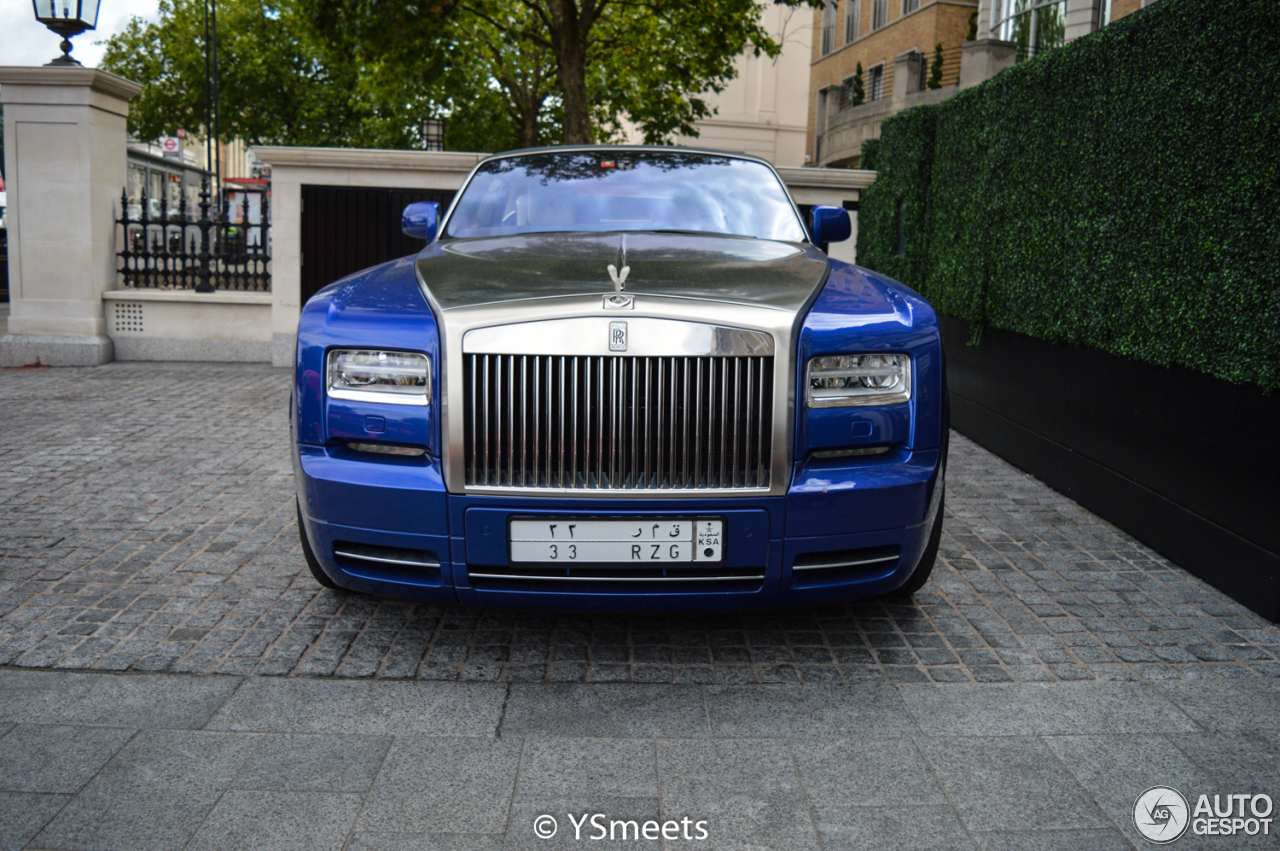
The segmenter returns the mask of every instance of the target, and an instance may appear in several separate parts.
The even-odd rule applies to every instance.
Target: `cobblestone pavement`
[[[969,682],[1280,677],[1280,630],[1068,500],[957,434],[953,439],[942,555],[932,581],[909,605],[874,602],[769,613],[675,616],[545,614],[409,604],[323,590],[310,578],[299,551],[286,424],[288,372],[257,365],[167,365],[116,363],[94,369],[0,370],[0,664],[6,667],[509,681],[760,682]]]

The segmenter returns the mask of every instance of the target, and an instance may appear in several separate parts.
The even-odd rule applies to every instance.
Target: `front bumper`
[[[360,592],[428,601],[525,608],[660,611],[762,608],[831,602],[883,594],[905,584],[921,558],[936,511],[940,450],[890,452],[882,456],[796,464],[787,494],[781,497],[694,499],[598,499],[453,495],[446,491],[437,458],[374,458],[343,447],[298,446],[294,455],[296,483],[308,538],[325,572],[339,585]],[[631,582],[513,580],[506,556],[507,517],[511,514],[602,517],[716,515],[726,519],[725,568],[729,575],[755,577],[744,581],[666,582],[660,577]]]

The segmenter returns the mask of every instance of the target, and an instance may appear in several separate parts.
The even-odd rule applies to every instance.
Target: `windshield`
[[[794,242],[805,241],[805,231],[784,189],[772,170],[760,163],[727,156],[677,151],[600,151],[552,152],[505,157],[483,164],[469,182],[450,216],[446,235],[455,238],[485,237],[554,232],[690,231]]]

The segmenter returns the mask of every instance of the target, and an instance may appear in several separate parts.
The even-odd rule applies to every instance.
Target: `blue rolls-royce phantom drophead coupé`
[[[774,169],[751,156],[671,147],[568,147],[497,154],[476,165],[444,216],[436,204],[413,204],[404,212],[403,231],[427,242],[422,252],[338,280],[309,299],[300,315],[291,417],[302,548],[314,577],[325,586],[427,601],[568,609],[722,609],[824,602],[920,589],[934,566],[942,524],[948,412],[943,355],[936,313],[915,291],[871,271],[829,259],[820,246],[850,237],[850,217],[841,207],[814,207],[808,228]]]

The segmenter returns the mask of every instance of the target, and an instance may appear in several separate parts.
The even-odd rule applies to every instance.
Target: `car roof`
[[[484,161],[510,156],[544,153],[557,153],[581,151],[613,151],[654,152],[660,153],[674,151],[723,156],[728,156],[760,162],[769,165],[768,161],[760,157],[743,152],[687,146],[667,145],[642,145],[587,144],[575,145],[544,146],[509,150],[496,153],[486,157]]]

